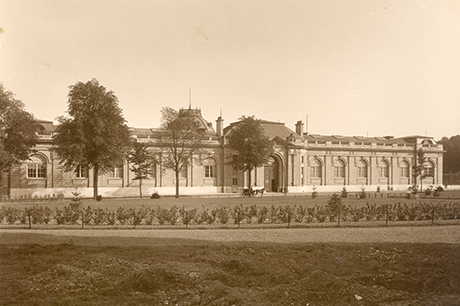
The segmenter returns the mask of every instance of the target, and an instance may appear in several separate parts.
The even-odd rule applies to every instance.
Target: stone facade
[[[423,136],[393,137],[365,137],[332,135],[328,136],[304,133],[303,124],[300,120],[295,126],[295,131],[288,128],[283,123],[259,120],[266,134],[273,142],[274,153],[267,164],[252,171],[250,180],[258,186],[264,186],[268,192],[310,192],[314,189],[318,191],[340,191],[344,186],[349,191],[359,191],[364,187],[366,191],[387,190],[404,190],[415,183],[411,167],[416,163],[416,150],[422,149],[427,159],[426,168],[432,174],[422,182],[416,181],[423,186],[442,184],[442,166],[443,148],[430,137]],[[233,123],[224,128],[224,121],[220,116],[216,121],[216,129],[202,117],[200,109],[185,109],[180,111],[182,115],[194,116],[198,125],[203,128],[206,139],[201,150],[181,173],[180,180],[180,194],[191,194],[239,193],[247,185],[249,173],[235,170],[225,162],[233,155],[226,146],[226,136],[238,122]],[[4,193],[13,196],[27,195],[31,196],[62,193],[68,197],[76,188],[85,196],[92,197],[93,176],[91,169],[78,169],[74,172],[63,172],[54,154],[52,136],[55,128],[50,121],[37,121],[41,128],[40,139],[36,147],[37,152],[30,160],[3,173]],[[155,144],[154,129],[131,128],[132,136],[139,142],[146,143],[156,158],[153,176],[143,181],[143,194],[150,194],[155,191],[162,195],[172,195],[175,191],[175,177],[173,172],[162,167],[162,152]],[[133,180],[134,174],[129,170],[130,166],[126,161],[120,161],[120,165],[110,172],[99,176],[99,193],[106,197],[138,196],[138,180]]]

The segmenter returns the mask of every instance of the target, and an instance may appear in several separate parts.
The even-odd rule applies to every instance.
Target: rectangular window
[[[358,167],[358,177],[364,178],[367,177],[367,167]]]
[[[78,166],[75,172],[75,177],[78,178],[86,178],[87,176],[85,167],[81,166]]]
[[[385,166],[384,167],[380,167],[380,177],[384,178],[388,178],[389,176],[389,168]]]
[[[186,164],[184,165],[183,165],[179,173],[179,177],[182,178],[187,178],[187,164]]]
[[[28,178],[33,178],[37,177],[36,166],[37,165],[31,164],[30,166],[29,164],[27,168]]]
[[[214,166],[206,166],[204,167],[205,173],[205,177],[208,178],[213,178],[214,176],[214,172],[213,170]]]
[[[408,178],[409,176],[409,168],[407,167],[401,167],[400,170],[400,176],[404,178]]]
[[[232,181],[232,185],[238,185],[238,179],[237,178],[233,178]]]
[[[321,167],[319,166],[312,166],[310,169],[311,173],[311,177],[316,178],[320,178],[321,176]]]
[[[334,166],[335,177],[340,178],[344,178],[345,176],[345,167],[341,166],[336,166],[335,168]]]
[[[41,164],[28,164],[27,167],[27,177],[30,178],[45,178],[46,176],[46,169],[45,165]]]

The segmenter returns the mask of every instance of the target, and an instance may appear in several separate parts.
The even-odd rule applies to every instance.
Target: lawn
[[[82,199],[82,203],[84,207],[89,206],[93,208],[108,208],[113,211],[122,206],[126,208],[156,207],[160,207],[168,209],[173,206],[180,207],[203,209],[205,207],[210,209],[221,206],[233,207],[241,204],[245,206],[255,205],[268,207],[272,205],[281,206],[302,206],[311,207],[320,205],[325,206],[331,194],[319,194],[316,198],[312,198],[311,194],[306,193],[282,195],[269,193],[261,197],[260,195],[250,198],[243,198],[237,195],[231,194],[222,194],[203,196],[183,196],[179,198],[169,197],[161,197],[158,199],[151,199],[145,196],[143,199],[135,198],[105,198],[101,201],[97,201],[92,199]],[[350,194],[350,197],[341,199],[345,206],[364,206],[368,203],[373,204],[388,204],[405,203],[409,204],[416,203],[455,203],[460,201],[460,191],[444,191],[440,197],[426,196],[422,195],[420,199],[407,199],[404,192],[387,194],[388,193],[370,193],[367,199],[358,199],[356,193]],[[66,199],[58,202],[37,201],[18,203],[0,203],[0,207],[10,205],[19,208],[34,205],[40,205],[47,206],[53,209],[71,204],[71,199]]]
[[[148,238],[96,237],[86,237],[81,245],[77,237],[58,244],[48,242],[51,237],[29,233],[30,242],[25,244],[2,244],[0,250],[0,279],[1,305],[200,305],[275,305],[460,305],[460,246],[447,244],[345,243],[308,243],[291,244],[240,242],[216,242],[193,240]]]

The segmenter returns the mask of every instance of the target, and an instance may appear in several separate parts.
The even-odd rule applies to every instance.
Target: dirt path
[[[19,229],[0,229],[0,243],[9,243],[5,241],[20,243],[21,239],[17,240],[11,240],[12,234],[36,234],[49,236],[70,237],[112,237],[135,238],[168,238],[231,242],[239,241],[289,243],[323,242],[366,243],[388,242],[395,243],[437,243],[460,244],[460,226],[419,226],[413,227],[369,228],[329,228],[299,229],[219,229],[193,230],[158,230],[144,229],[128,230],[100,229],[96,230],[84,229],[35,230]]]

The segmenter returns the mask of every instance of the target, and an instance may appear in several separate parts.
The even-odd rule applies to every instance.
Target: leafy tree
[[[443,173],[456,172],[460,172],[460,135],[451,136],[450,140],[448,137],[444,137],[437,143],[443,144],[443,149],[446,151],[443,156]]]
[[[259,167],[266,163],[269,157],[273,153],[272,143],[265,134],[259,120],[252,116],[251,117],[243,116],[238,120],[240,120],[230,131],[229,135],[227,136],[228,146],[231,149],[237,154],[232,157],[229,163],[235,169],[249,172],[249,186],[251,186],[251,173],[252,169]]]
[[[157,146],[161,148],[162,152],[162,164],[165,169],[170,169],[175,173],[176,187],[175,197],[179,199],[179,179],[180,173],[183,167],[187,167],[188,163],[192,162],[195,154],[200,152],[205,139],[203,130],[196,123],[196,117],[187,115],[185,111],[182,116],[174,109],[170,107],[163,107],[161,111],[162,118],[161,119],[160,129],[156,132],[155,137]]]
[[[147,146],[145,144],[134,142],[131,150],[128,157],[129,162],[133,165],[129,168],[135,174],[134,180],[139,180],[139,187],[140,197],[142,200],[142,181],[147,178],[152,174],[152,170],[155,163],[155,160],[152,154],[147,150]]]
[[[24,160],[27,160],[33,151],[38,138],[36,133],[37,129],[34,116],[26,111],[23,102],[15,98],[13,93],[5,89],[0,82],[0,199],[3,191],[2,175],[3,171],[7,169],[11,166],[19,163]]]
[[[71,86],[68,96],[68,116],[59,116],[59,124],[54,135],[55,151],[65,171],[71,171],[81,166],[93,169],[93,184],[94,190],[93,195],[95,200],[98,194],[98,174],[114,168],[126,155],[130,147],[130,139],[129,130],[122,115],[122,111],[118,104],[118,99],[112,91],[108,91],[95,78],[85,83],[79,82]]]

